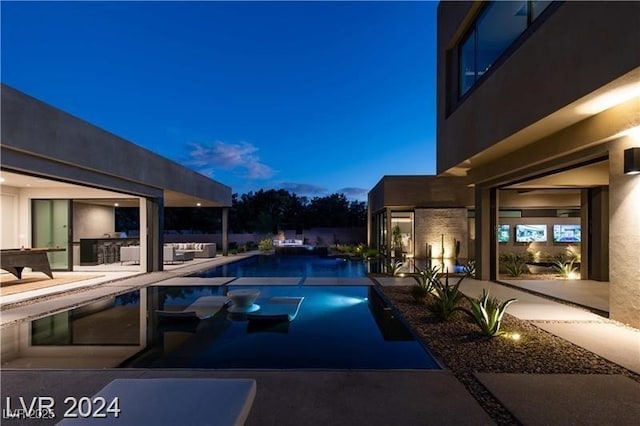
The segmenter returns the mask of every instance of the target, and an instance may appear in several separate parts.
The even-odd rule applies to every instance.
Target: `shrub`
[[[272,239],[268,238],[264,238],[266,239],[261,240],[258,245],[258,249],[261,251],[269,251],[273,249],[273,243]]]
[[[465,276],[460,277],[456,284],[452,286],[449,282],[448,270],[445,274],[445,280],[443,284],[441,280],[436,280],[434,283],[434,289],[435,291],[433,300],[429,307],[432,312],[443,321],[449,319],[454,312],[460,308],[457,307],[463,296],[459,289],[459,287]]]
[[[516,277],[527,271],[526,263],[527,261],[527,256],[515,253],[508,253],[499,256],[499,261],[502,266],[506,271],[509,276]]]
[[[492,337],[501,334],[500,327],[502,319],[507,307],[517,299],[510,299],[504,302],[500,302],[497,298],[489,297],[489,292],[483,289],[482,297],[476,299],[472,298],[467,298],[471,306],[470,310],[463,309],[463,311],[470,315],[479,327],[484,335]]]

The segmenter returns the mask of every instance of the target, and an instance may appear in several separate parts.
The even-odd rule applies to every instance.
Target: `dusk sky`
[[[227,185],[240,194],[260,189],[281,188],[309,197],[344,192],[349,198],[366,199],[366,193],[385,175],[435,173],[435,89],[436,2],[1,2],[1,76],[2,82],[157,153],[170,158]]]

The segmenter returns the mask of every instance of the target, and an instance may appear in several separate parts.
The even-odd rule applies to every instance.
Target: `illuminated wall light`
[[[201,203],[199,202],[197,203],[196,204],[197,207],[201,207]]]
[[[119,206],[119,203],[114,203],[114,206],[117,207]]]
[[[627,175],[631,175],[640,174],[640,148],[635,147],[624,150],[624,173]]]

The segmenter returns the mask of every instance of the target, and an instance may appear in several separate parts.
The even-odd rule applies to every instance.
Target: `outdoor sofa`
[[[193,257],[198,258],[212,258],[216,256],[216,243],[195,243],[189,242],[187,243],[168,243],[165,245],[170,245],[175,248],[176,252],[181,253],[189,252],[193,253]]]

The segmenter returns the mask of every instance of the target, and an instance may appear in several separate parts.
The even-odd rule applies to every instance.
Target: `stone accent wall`
[[[442,236],[444,235],[445,258],[455,258],[454,242],[454,238],[460,241],[461,248],[459,258],[464,259],[468,258],[468,222],[467,217],[468,213],[466,208],[431,208],[427,209],[415,209],[415,257],[420,258],[427,258],[427,244],[432,245],[432,257],[437,258],[441,258]]]

